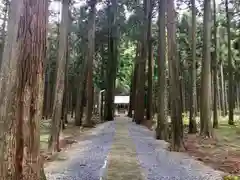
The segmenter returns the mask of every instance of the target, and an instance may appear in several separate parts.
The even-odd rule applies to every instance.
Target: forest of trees
[[[183,114],[187,114],[189,120],[188,132],[192,134],[199,133],[202,137],[212,138],[222,116],[228,116],[229,127],[235,124],[234,116],[240,110],[240,2],[236,0],[102,0],[66,0],[50,2],[50,0],[1,0],[0,7],[0,80],[0,180],[36,180],[45,179],[43,167],[44,161],[40,152],[40,126],[42,119],[51,119],[50,134],[48,144],[48,151],[52,154],[61,150],[59,144],[59,138],[61,131],[67,127],[69,113],[73,117],[75,125],[89,128],[95,126],[93,119],[100,90],[105,90],[104,114],[100,114],[101,122],[114,120],[114,96],[117,90],[127,92],[130,96],[130,102],[128,114],[136,124],[142,124],[146,121],[156,121],[156,139],[165,140],[171,142],[171,150],[180,151],[185,149],[183,137],[184,129]]]

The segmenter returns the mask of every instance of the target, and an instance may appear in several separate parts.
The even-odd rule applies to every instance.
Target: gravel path
[[[103,174],[105,161],[113,140],[113,138],[115,131],[114,122],[108,122],[98,126],[97,128],[90,130],[91,132],[84,136],[84,140],[78,143],[73,145],[68,151],[62,152],[59,155],[59,159],[51,163],[45,168],[46,176],[48,180],[99,180],[100,176]]]
[[[129,131],[132,138],[136,146],[136,150],[138,155],[138,159],[140,163],[144,173],[148,180],[222,180],[222,173],[214,170],[209,167],[204,165],[200,162],[195,160],[189,156],[183,153],[171,152],[166,150],[166,143],[163,141],[156,141],[154,138],[153,133],[144,127],[140,126],[136,126],[134,123],[129,123]]]
[[[138,126],[130,121],[131,119],[123,117],[119,117],[113,122],[108,122],[100,125],[96,128],[91,130],[86,134],[84,136],[82,140],[75,144],[67,151],[60,153],[58,160],[49,163],[45,169],[46,175],[48,180],[221,180],[222,173],[214,170],[207,166],[206,166],[183,153],[170,152],[166,150],[166,143],[163,141],[157,141],[154,139],[153,132],[142,126]]]

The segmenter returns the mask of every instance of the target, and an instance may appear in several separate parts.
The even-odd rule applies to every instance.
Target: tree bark
[[[147,120],[151,120],[152,118],[152,112],[153,104],[152,100],[153,96],[153,49],[152,30],[152,16],[153,4],[152,0],[149,0],[150,8],[148,16],[148,30],[147,34],[148,48],[148,81],[147,98],[147,103],[146,114],[146,118]]]
[[[218,83],[217,74],[218,76],[217,66],[218,62],[217,64],[217,29],[216,12],[216,4],[215,0],[213,0],[213,10],[214,28],[213,37],[215,38],[213,39],[214,49],[212,62],[213,68],[213,101],[213,128],[218,128],[218,103],[217,105],[218,97],[218,86],[217,81]]]
[[[180,74],[180,68],[179,66],[180,64],[177,59],[176,34],[176,12],[174,6],[174,0],[168,0],[167,14],[168,20],[168,27],[167,27],[169,38],[168,48],[169,52],[169,64],[171,68],[170,69],[170,89],[171,111],[172,133],[171,150],[176,151],[180,151],[184,149],[183,136],[183,129],[182,114],[180,86],[180,78],[179,80]]]
[[[135,109],[134,105],[135,107],[136,91],[137,76],[138,72],[138,62],[140,55],[140,45],[139,41],[136,45],[136,51],[135,60],[133,74],[132,76],[130,96],[130,102],[128,115],[129,117],[133,117],[132,112],[132,110],[136,110]]]
[[[197,75],[196,70],[196,33],[196,13],[195,0],[191,0],[192,16],[192,30],[191,34],[192,34],[191,38],[192,44],[192,57],[191,70],[191,74],[190,79],[191,79],[190,98],[190,108],[189,127],[189,133],[193,133],[192,134],[197,132],[197,128],[196,121],[197,110],[196,106],[197,102],[196,82]]]
[[[95,26],[96,12],[96,8],[95,8],[97,1],[95,0],[91,0],[89,3],[90,8],[89,19],[88,39],[87,61],[87,91],[86,89],[87,97],[87,108],[86,117],[83,122],[83,126],[86,127],[92,127],[93,125],[92,117],[93,109],[93,102],[94,104],[93,95],[93,63],[95,55]]]
[[[0,157],[0,174],[1,180],[9,180],[13,179],[24,180],[40,179],[40,169],[42,168],[42,164],[40,160],[40,125],[39,123],[42,117],[42,113],[44,77],[43,63],[46,57],[46,44],[47,10],[48,4],[46,0],[34,0],[34,2],[27,0],[20,1],[18,0],[12,0],[10,6],[10,12],[9,16],[7,40],[5,46],[3,56],[4,60],[1,73],[1,95],[0,99],[1,103],[1,128],[1,137],[0,146],[1,150]],[[31,24],[30,28],[25,26],[27,22]]]
[[[69,49],[70,38],[68,38],[67,47],[66,61],[65,68],[65,72],[64,87],[64,91],[62,107],[62,114],[61,121],[62,119],[61,125],[62,123],[62,129],[65,129],[65,124],[69,123],[68,122],[68,112],[69,104],[68,106],[69,102],[69,89],[70,91],[69,82],[68,70],[69,58],[69,53],[70,47]],[[69,34],[68,37],[70,37]]]
[[[225,93],[226,95],[225,86],[224,79],[223,70],[223,66],[222,62],[223,63],[221,59],[220,66],[220,77],[221,87],[221,91],[222,103],[223,107],[222,116],[226,116],[227,114],[227,107],[226,98]]]
[[[12,0],[10,4],[9,17],[8,21],[7,34],[5,43],[4,47],[3,56],[4,61],[2,63],[0,77],[1,77],[0,86],[0,111],[1,109],[0,118],[0,139],[1,137],[0,146],[0,176],[2,180],[7,180],[12,179],[15,173],[15,168],[14,164],[16,152],[16,148],[15,144],[16,138],[16,123],[13,119],[14,115],[8,113],[12,111],[12,102],[15,101],[16,89],[16,81],[17,73],[16,75],[17,63],[16,54],[18,42],[17,41],[19,23],[22,7],[23,9],[23,2],[18,0]]]
[[[240,96],[239,98],[240,93],[239,88],[239,82],[237,82],[236,85],[236,106],[239,111],[240,104],[239,100]]]
[[[109,57],[107,63],[107,74],[109,74],[107,77],[107,84],[105,100],[105,108],[104,112],[106,121],[112,121],[114,118],[114,113],[113,115],[114,107],[114,94],[116,75],[117,71],[118,57],[118,50],[117,46],[118,40],[118,35],[117,14],[118,8],[117,3],[118,5],[118,0],[111,0],[111,7],[109,4],[109,12],[108,16],[109,20],[109,36],[108,49]]]
[[[4,4],[5,6],[3,12],[4,10],[4,15],[2,25],[1,36],[1,40],[0,55],[0,68],[1,70],[1,66],[3,58],[2,56],[3,56],[4,47],[5,43],[5,31],[7,23],[7,20],[8,16],[7,18],[9,6],[9,1],[7,0],[5,0],[5,4]]]
[[[203,43],[203,57],[202,62],[201,83],[201,88],[200,109],[200,115],[201,129],[201,133],[203,136],[210,137],[212,136],[211,115],[212,111],[211,110],[211,63],[210,51],[211,47],[211,0],[204,0],[204,22]]]
[[[136,88],[136,101],[138,105],[135,109],[135,120],[137,124],[141,124],[143,122],[145,113],[145,83],[146,77],[145,73],[146,67],[148,43],[147,39],[148,25],[148,19],[150,7],[150,3],[149,0],[144,0],[144,8],[143,6],[144,12],[143,22],[142,33],[142,42],[140,59],[138,67],[137,85]]]
[[[87,66],[87,62],[85,58],[83,61],[82,68],[81,68],[83,72],[79,74],[79,78],[78,78],[80,82],[79,81],[79,86],[77,92],[78,92],[77,94],[77,98],[75,114],[76,114],[75,117],[75,125],[77,126],[81,126],[82,124],[82,120],[84,105],[83,103],[84,99],[85,86],[86,82],[87,68],[86,70]]]
[[[55,94],[52,119],[50,136],[48,144],[48,148],[50,152],[54,153],[55,152],[60,151],[59,144],[59,139],[61,123],[60,121],[61,119],[62,104],[64,91],[65,68],[65,67],[67,55],[68,33],[69,17],[69,6],[70,0],[63,0],[62,3],[62,19],[60,27],[60,39],[59,43],[58,60],[56,66],[57,71],[56,78]]]
[[[166,0],[159,0],[159,15],[158,26],[159,30],[158,39],[159,39],[158,46],[159,51],[158,52],[158,58],[157,62],[158,70],[158,92],[157,90],[158,95],[158,99],[157,106],[158,106],[157,111],[157,122],[156,135],[156,139],[159,139],[166,140],[168,136],[167,135],[167,123],[168,125],[167,116],[167,112],[166,89],[166,74],[167,76],[166,69],[166,33],[165,28],[166,20],[165,16],[166,10]]]
[[[228,10],[228,0],[225,0],[225,5],[227,24],[227,32],[228,56],[228,99],[229,117],[228,124],[230,125],[234,125],[234,101],[233,82],[233,69],[232,58],[231,45],[230,22],[230,18]]]
[[[52,72],[51,74],[51,68],[49,63],[48,65],[46,75],[46,85],[44,89],[46,91],[44,101],[44,116],[46,119],[50,118],[51,110],[51,105],[52,91],[51,93],[52,87],[51,76]],[[48,60],[49,62],[49,59]]]

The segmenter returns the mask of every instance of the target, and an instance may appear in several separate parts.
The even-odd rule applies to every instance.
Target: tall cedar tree
[[[0,52],[0,69],[1,67],[2,61],[5,41],[5,31],[7,23],[8,13],[9,6],[9,2],[8,0],[4,0],[4,6],[5,6],[3,10],[3,14],[4,12],[3,17],[1,31],[1,37]]]
[[[180,67],[180,63],[177,58],[176,29],[176,12],[174,6],[174,0],[169,0],[167,1],[168,5],[167,9],[168,25],[168,34],[169,38],[168,43],[170,71],[170,81],[171,111],[172,133],[172,135],[171,150],[175,151],[179,151],[183,149],[184,148],[183,139],[183,129],[181,101],[180,79],[179,72]]]
[[[50,152],[55,152],[60,150],[59,145],[59,140],[61,123],[61,119],[62,105],[64,92],[65,68],[66,61],[67,55],[68,32],[69,20],[69,6],[70,0],[63,0],[62,3],[62,18],[60,26],[60,37],[59,42],[58,59],[56,63],[57,74],[56,75],[56,83],[55,88],[53,112],[52,119],[50,136],[48,144],[48,148]]]
[[[213,111],[213,128],[218,128],[218,109],[217,104],[218,100],[217,100],[219,95],[218,94],[218,73],[217,68],[218,64],[217,59],[217,29],[216,12],[216,2],[217,1],[213,0],[213,15],[214,25],[213,38],[214,50],[212,59],[213,77]]]
[[[107,81],[106,86],[107,86],[106,90],[105,109],[105,120],[108,121],[112,121],[114,117],[113,110],[114,112],[114,93],[116,76],[117,72],[118,56],[118,44],[117,46],[118,40],[118,29],[117,20],[118,4],[118,0],[111,0],[111,6],[109,1],[108,10],[108,16],[109,26],[108,33],[109,37],[108,46],[108,52],[109,54],[107,64]]]
[[[233,68],[232,57],[231,44],[231,40],[230,23],[230,15],[228,5],[229,4],[228,0],[225,0],[225,8],[226,12],[227,26],[226,25],[227,31],[227,35],[228,57],[228,83],[229,81],[228,88],[228,99],[229,113],[229,117],[228,124],[230,125],[234,125],[234,113],[233,115],[234,107],[234,100],[233,81]]]
[[[1,109],[0,118],[0,136],[2,140],[0,142],[0,176],[3,180],[7,180],[13,178],[15,171],[15,164],[16,148],[15,144],[16,138],[16,122],[14,122],[15,114],[8,112],[16,111],[13,102],[16,98],[16,82],[15,80],[17,76],[16,72],[18,60],[16,55],[18,50],[18,43],[17,41],[19,24],[21,12],[23,5],[23,1],[13,0],[10,4],[9,17],[8,21],[6,41],[4,46],[3,57],[4,61],[2,63],[0,77],[1,77],[0,86],[0,111]]]
[[[42,167],[42,164],[40,156],[40,123],[42,116],[43,93],[44,79],[44,70],[43,66],[46,56],[47,14],[48,2],[45,0],[12,0],[10,6],[10,10],[8,26],[7,39],[3,54],[4,60],[1,73],[2,80],[0,85],[1,87],[1,124],[2,122],[1,136],[3,139],[1,146],[0,163],[0,176],[2,180],[9,180],[14,179],[25,180],[40,179],[40,171]],[[28,22],[32,26],[25,26]]]
[[[96,12],[96,8],[95,8],[97,0],[91,0],[87,3],[89,4],[90,10],[88,22],[89,26],[88,33],[88,41],[87,60],[87,87],[86,91],[87,95],[87,108],[86,117],[84,121],[83,122],[83,126],[88,127],[92,127],[93,125],[92,119],[93,103],[94,99],[93,101],[93,65],[95,53],[95,26]]]
[[[201,133],[203,136],[210,137],[212,136],[211,115],[212,111],[211,100],[212,99],[211,92],[211,58],[210,54],[211,46],[211,0],[204,0],[204,19],[203,40],[203,52],[202,65],[201,80],[200,109],[200,113]]]
[[[152,116],[152,112],[153,104],[152,100],[153,96],[153,49],[152,32],[152,18],[153,4],[153,0],[149,0],[150,9],[148,13],[148,32],[147,36],[148,46],[148,81],[147,98],[146,116],[147,121],[148,120],[151,120]]]
[[[166,140],[167,138],[167,111],[166,113],[167,108],[166,99],[167,99],[166,94],[166,74],[167,76],[166,69],[166,33],[165,29],[166,19],[165,15],[166,13],[166,0],[159,0],[159,15],[158,26],[159,30],[158,39],[159,40],[158,45],[158,50],[159,48],[157,61],[158,71],[158,82],[159,86],[158,91],[158,97],[157,118],[156,139],[161,139]]]
[[[197,101],[196,82],[196,33],[196,9],[195,0],[191,0],[192,16],[192,30],[191,35],[192,47],[191,52],[192,50],[192,60],[190,72],[191,85],[190,102],[190,109],[189,126],[189,133],[196,133],[197,131],[196,121],[196,117],[197,107],[196,108]]]
[[[143,20],[142,37],[142,41],[140,59],[138,65],[138,70],[136,88],[136,95],[135,104],[138,104],[138,106],[135,106],[135,120],[137,124],[139,124],[143,122],[145,113],[145,81],[146,79],[145,74],[147,58],[148,43],[147,39],[148,31],[148,23],[149,17],[148,19],[150,7],[150,1],[148,0],[144,0],[144,8],[143,6],[144,14]]]
[[[128,114],[129,117],[133,117],[132,111],[134,110],[134,105],[136,94],[136,81],[138,69],[138,64],[137,64],[139,56],[140,44],[141,43],[136,43],[136,50],[135,61],[133,70],[132,74],[130,94],[130,101],[129,105]]]

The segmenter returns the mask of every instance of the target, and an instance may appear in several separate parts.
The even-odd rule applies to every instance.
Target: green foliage
[[[124,38],[121,42],[119,50],[120,54],[119,61],[119,65],[118,69],[117,78],[124,86],[126,86],[130,87],[131,80],[133,68],[133,61],[135,57],[135,49],[134,44],[130,41],[126,41]]]
[[[119,41],[118,48],[119,55],[118,60],[118,65],[117,80],[120,86],[126,87],[130,87],[132,73],[135,56],[135,44],[137,40],[141,39],[141,31],[143,11],[142,6],[142,1],[123,0],[118,2],[118,13],[117,22],[120,36],[118,37]],[[86,56],[87,40],[87,33],[88,29],[87,25],[88,11],[88,5],[84,5],[80,7],[71,6],[72,11],[73,21],[70,27],[71,46],[69,65],[69,76],[75,76],[82,72],[81,65]],[[108,54],[108,42],[109,24],[108,20],[109,10],[107,5],[108,1],[101,1],[102,7],[97,11],[96,22],[95,54],[94,69],[94,82],[97,87],[101,89],[105,87],[106,69],[106,63],[109,57]],[[178,13],[177,34],[178,51],[184,78],[188,81],[189,72],[188,72],[191,59],[191,25],[190,0],[177,0]],[[233,6],[231,7],[232,12],[231,31],[232,56],[234,68],[235,69],[234,74],[236,80],[240,81],[240,33],[239,29],[240,25],[239,20],[239,2],[235,0],[229,1]],[[224,74],[227,74],[227,40],[225,27],[226,23],[224,4],[223,0],[221,4],[217,6],[217,14],[218,34],[217,34],[219,45],[217,50],[218,62],[223,61],[224,69]],[[202,52],[202,45],[203,25],[202,18],[203,0],[197,0],[197,28],[196,35],[197,47],[196,51],[197,55],[197,83],[200,79],[200,76]],[[47,66],[47,69],[55,70],[55,61],[57,58],[58,41],[57,36],[57,22],[53,22],[50,27],[49,38],[49,45],[50,49],[48,55],[50,62]],[[157,50],[158,30],[156,22],[158,3],[153,0],[154,8],[152,30],[152,35],[154,40],[153,45],[155,66],[154,75],[154,80],[157,80],[157,72],[156,63],[158,59],[157,56]],[[51,12],[51,16],[54,16],[56,21],[59,15],[55,12]],[[239,43],[238,49],[234,47]]]
[[[226,175],[228,176],[224,176],[223,179],[224,180],[240,180],[240,177],[238,176],[230,175]]]

